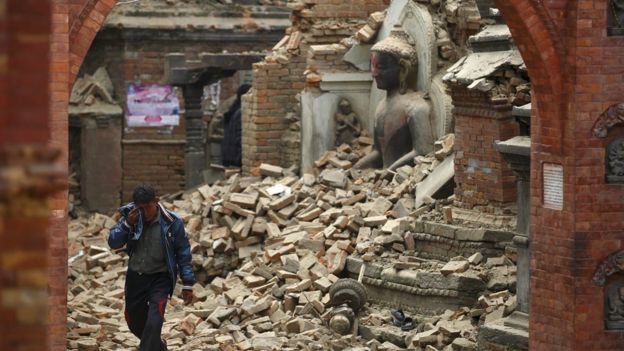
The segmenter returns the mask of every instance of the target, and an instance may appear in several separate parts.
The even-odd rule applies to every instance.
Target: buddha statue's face
[[[372,75],[376,82],[378,88],[382,90],[387,90],[387,91],[399,89],[401,77],[401,66],[399,60],[395,57],[389,54],[381,52],[373,52],[372,54],[371,61]]]

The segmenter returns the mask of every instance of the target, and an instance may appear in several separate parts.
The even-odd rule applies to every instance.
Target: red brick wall
[[[453,86],[451,90],[454,103],[455,131],[455,147],[456,151],[455,162],[456,204],[462,207],[470,209],[478,209],[485,212],[492,212],[502,205],[516,202],[516,178],[508,164],[494,146],[495,141],[504,141],[518,135],[519,131],[518,123],[512,118],[510,105],[496,106],[490,102],[487,94],[474,91],[468,91],[465,87]]]
[[[48,89],[51,68],[48,60],[50,47],[51,11],[50,2],[45,0],[0,0],[0,243],[0,328],[0,350],[45,350],[49,344],[46,333],[48,319],[46,298],[48,285],[51,280],[48,276],[48,263],[46,257],[49,242],[46,230],[49,209],[46,200],[48,193],[37,187],[35,182],[43,179],[25,176],[28,168],[38,164],[49,166],[53,159],[47,159],[43,156],[51,149],[46,146],[50,132],[49,112],[50,96]],[[32,152],[38,149],[44,152]]]
[[[600,261],[610,253],[621,248],[624,212],[622,186],[604,184],[604,148],[608,141],[591,137],[591,127],[596,118],[609,105],[621,100],[624,38],[606,37],[606,1],[571,1],[497,0],[525,60],[534,90],[535,117],[532,127],[531,232],[531,277],[530,350],[621,350],[623,333],[603,331],[603,289],[591,284],[591,275]],[[67,145],[66,110],[68,87],[84,56],[91,32],[81,25],[77,31],[80,39],[69,41],[69,0],[53,0],[53,10],[49,12],[47,0],[0,0],[0,19],[0,31],[8,36],[0,35],[0,145],[5,146],[10,142],[32,143],[45,142],[51,130],[54,145]],[[58,288],[65,282],[66,242],[65,195],[53,200],[53,225],[48,228],[48,235],[43,235],[47,211],[20,212],[20,218],[3,212],[0,230],[0,252],[4,258],[0,278],[0,291],[5,298],[8,289],[43,289],[49,280],[58,280],[61,284],[51,283],[50,303],[54,304],[49,325],[50,342],[56,350],[64,349],[65,325],[57,322],[64,317],[64,296]],[[43,327],[43,313],[33,314],[32,324],[26,327],[16,303],[0,305],[0,348],[9,350],[18,348],[40,350],[46,349]],[[562,210],[547,209],[542,204],[542,166],[544,162],[561,164],[564,168],[564,205]],[[27,97],[26,105],[18,100],[37,86],[50,86],[50,96],[44,90]],[[42,196],[34,195],[29,209],[46,209]],[[100,0],[93,8],[113,6],[114,0]],[[53,36],[49,35],[49,13],[53,14]],[[29,42],[17,41],[17,34],[28,34]],[[47,56],[48,48],[53,53],[49,64],[40,58]],[[7,168],[6,158],[0,156],[0,167]],[[319,16],[331,11],[318,6]],[[48,258],[48,274],[42,274],[46,267],[46,251]],[[9,202],[4,198],[2,203],[15,204],[16,197]],[[610,138],[622,131],[613,129]],[[68,157],[66,147],[62,157]]]
[[[574,123],[566,128],[570,133],[569,140],[573,141],[574,149],[569,150],[574,156],[574,182],[569,194],[575,210],[574,237],[576,289],[575,304],[575,342],[577,349],[622,350],[624,339],[624,332],[605,332],[602,324],[604,307],[602,296],[603,289],[590,283],[591,276],[599,263],[609,254],[624,247],[624,189],[621,185],[605,184],[605,150],[610,138],[623,135],[623,128],[611,130],[607,139],[598,139],[591,136],[592,125],[603,111],[610,105],[624,100],[621,92],[624,88],[622,76],[624,72],[624,37],[607,37],[605,31],[606,26],[607,2],[591,2],[581,1],[569,10],[576,20],[571,27],[570,43],[569,62],[574,62],[575,70],[570,78],[575,80],[573,100],[567,111]]]
[[[124,201],[131,201],[132,193],[137,184],[147,182],[154,186],[155,190],[158,194],[170,194],[178,191],[184,189],[185,180],[184,167],[184,152],[185,144],[165,144],[139,143],[141,144],[123,145],[124,149],[123,168],[124,172],[123,183],[123,197]]]
[[[302,76],[305,69],[305,59],[300,56],[293,56],[288,65],[275,62],[262,62],[253,65],[253,89],[250,94],[246,94],[243,98],[243,112],[242,121],[243,125],[242,148],[243,170],[247,173],[258,174],[260,163],[266,163],[281,165],[281,157],[280,152],[282,135],[288,128],[288,121],[284,118],[287,112],[293,111],[296,103],[295,95],[303,89],[304,85]]]
[[[61,157],[58,162],[65,168],[68,162],[68,116],[67,111],[70,87],[74,80],[85,54],[106,16],[117,0],[81,1],[71,0],[52,0],[52,32],[50,48],[50,70],[51,74],[50,89],[51,93],[50,106],[51,136],[50,143],[61,150]],[[48,230],[49,244],[48,255],[49,297],[49,322],[48,332],[50,343],[50,350],[66,350],[66,318],[67,240],[67,193],[63,192],[55,197],[52,203],[51,224]],[[80,3],[84,3],[82,10],[78,11]],[[70,13],[73,14],[70,22]]]
[[[624,53],[624,37],[606,37],[606,1],[551,1],[545,2],[496,0],[525,58],[534,91],[534,117],[532,122],[531,239],[530,350],[621,350],[624,333],[604,330],[604,305],[603,288],[593,285],[591,278],[599,263],[609,254],[623,247],[624,190],[622,186],[605,184],[605,148],[610,138],[622,134],[622,129],[612,130],[607,139],[597,139],[591,135],[592,125],[608,105],[622,101],[624,63],[620,58]],[[564,173],[563,210],[549,209],[543,206],[543,163],[562,164]]]
[[[184,53],[188,58],[196,58],[200,52],[244,52],[270,49],[274,44],[269,36],[258,36],[258,40],[251,41],[202,41],[187,39],[182,35],[180,40],[159,39],[163,34],[155,32],[152,40],[138,39],[121,39],[116,30],[106,29],[94,41],[81,67],[80,74],[92,73],[101,66],[106,66],[113,82],[116,100],[125,106],[126,102],[126,91],[128,83],[155,84],[164,82],[164,73],[165,55],[174,52]],[[140,144],[123,144],[123,178],[122,201],[130,201],[133,188],[139,183],[144,182],[152,184],[160,193],[171,193],[184,189],[184,145],[179,143],[186,139],[185,125],[183,116],[180,125],[170,130],[163,128],[140,128],[124,129],[124,140],[145,140]],[[239,78],[237,74],[232,78],[225,79],[220,96],[225,99],[235,93],[239,83]],[[150,148],[150,141],[154,140],[173,142],[169,146],[162,144]],[[157,172],[145,171],[152,167],[161,171]],[[197,31],[192,33],[197,37]],[[163,168],[163,162],[168,166]]]
[[[51,96],[50,114],[51,118],[51,144],[61,150],[60,164],[64,166],[68,163],[68,102],[69,88],[72,78],[70,73],[68,49],[69,43],[68,0],[54,0],[52,10],[53,17],[51,43],[51,80],[50,84]],[[55,197],[52,205],[51,224],[48,230],[49,243],[48,258],[49,295],[48,299],[49,313],[49,330],[50,350],[63,350],[67,347],[65,339],[67,314],[66,305],[67,287],[66,289],[67,269],[67,193],[63,192]]]

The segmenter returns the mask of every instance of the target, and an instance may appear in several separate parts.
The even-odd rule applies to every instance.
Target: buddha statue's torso
[[[402,156],[414,150],[421,156],[432,151],[434,138],[432,134],[429,103],[417,92],[409,91],[404,94],[396,94],[381,101],[376,111],[374,136],[375,140],[375,147],[381,152],[384,168],[389,167]]]

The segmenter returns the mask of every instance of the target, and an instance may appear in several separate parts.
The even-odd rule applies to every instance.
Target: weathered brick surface
[[[624,191],[621,186],[606,184],[604,180],[604,146],[623,129],[613,129],[605,141],[591,136],[591,127],[598,115],[609,105],[621,101],[624,43],[623,37],[606,37],[606,1],[572,1],[496,0],[524,57],[532,81],[535,113],[532,125],[531,230],[531,277],[530,350],[622,350],[622,333],[603,331],[603,290],[591,284],[591,276],[598,263],[610,253],[623,247],[621,232],[624,228]],[[68,89],[103,18],[116,1],[102,0],[95,2],[87,17],[80,14],[89,3],[69,0],[0,0],[0,32],[0,56],[0,144],[47,142],[51,133],[51,143],[60,146],[66,160],[67,154],[67,107]],[[49,283],[48,339],[42,323],[45,313],[36,314],[32,324],[26,325],[14,303],[0,305],[0,348],[10,350],[22,344],[22,349],[47,350],[46,341],[56,350],[64,350],[65,317],[66,241],[66,196],[58,196],[51,202],[53,223],[45,234],[46,217],[29,213],[20,219],[2,214],[0,255],[12,258],[1,262],[20,262],[18,266],[3,266],[0,275],[0,292],[28,289],[20,284],[20,275],[32,271]],[[249,95],[256,110],[246,121],[255,125],[253,133],[284,131],[283,114],[272,114],[269,109],[294,103],[272,100],[269,96],[280,96],[279,91],[266,86]],[[555,163],[564,166],[564,210],[552,210],[542,206],[542,163]],[[364,18],[372,10],[362,1],[328,2],[311,7],[303,16],[327,17],[343,15]],[[266,141],[258,137],[252,163],[272,157],[273,134],[266,134]],[[281,75],[285,67],[257,67],[259,76],[266,78],[269,71]],[[33,208],[46,208],[42,198],[34,200]],[[303,71],[305,62],[297,61],[296,69]],[[83,18],[84,25],[72,26],[78,18]],[[300,76],[289,83],[303,84]],[[49,92],[31,88],[49,86]]]
[[[61,156],[58,162],[64,166],[68,164],[68,100],[70,88],[74,78],[70,72],[69,37],[68,0],[52,0],[52,31],[50,49],[50,56],[52,71],[50,84],[51,98],[50,106],[51,134],[50,144],[61,150]],[[51,350],[66,350],[65,330],[67,310],[66,303],[67,290],[65,282],[67,275],[67,229],[68,219],[66,211],[68,202],[67,192],[63,192],[55,196],[52,205],[51,225],[48,229],[49,247],[47,258],[48,262],[48,278],[50,283],[48,300],[49,318],[48,336]]]
[[[188,38],[183,32],[177,34],[177,40],[165,39],[172,34],[166,31],[155,32],[151,40],[142,39],[122,38],[117,29],[106,28],[97,36],[85,58],[80,70],[80,75],[93,72],[103,66],[107,68],[114,86],[116,100],[125,107],[127,86],[131,83],[152,84],[162,83],[164,79],[165,55],[172,52],[184,53],[189,59],[197,58],[198,54],[206,52],[220,53],[224,51],[231,52],[247,52],[270,47],[274,44],[268,41],[269,36],[264,37],[260,36],[254,41],[219,41],[197,40],[201,36],[196,32],[190,32]],[[184,173],[184,162],[173,163],[156,173],[139,169],[145,164],[145,160],[155,160],[165,155],[184,161],[184,148],[175,143],[173,147],[160,146],[156,148],[141,148],[143,153],[137,153],[135,145],[124,145],[123,150],[124,164],[122,198],[125,202],[130,199],[132,188],[139,182],[145,182],[165,191],[175,192],[185,188],[184,176],[180,182],[178,177]],[[123,140],[165,140],[181,142],[186,138],[185,124],[182,116],[180,125],[169,130],[162,128],[124,128]],[[225,99],[236,93],[241,77],[236,73],[233,77],[222,80],[221,98]],[[141,174],[143,178],[138,180],[136,174]],[[156,161],[148,161],[148,164],[156,164]]]
[[[359,72],[356,68],[343,60],[343,58],[349,48],[340,44],[330,44],[328,45],[316,45],[310,46],[307,56],[307,64],[308,68],[322,74],[322,73],[345,72]]]
[[[286,113],[294,111],[296,102],[295,95],[303,89],[303,74],[305,67],[304,59],[299,56],[292,56],[287,66],[276,62],[263,62],[255,64],[253,68],[254,86],[252,91],[243,97],[243,112],[242,121],[243,125],[242,148],[243,171],[248,173],[257,174],[260,163],[267,163],[281,165],[281,137],[288,127],[288,123],[285,117]]]
[[[46,338],[48,320],[46,293],[52,277],[48,277],[48,253],[53,256],[46,228],[49,223],[48,214],[47,194],[31,190],[17,191],[25,185],[23,177],[16,178],[6,177],[7,172],[22,172],[37,162],[44,163],[39,156],[28,151],[28,146],[34,144],[45,145],[49,140],[50,131],[55,125],[49,118],[55,95],[50,93],[51,79],[67,77],[63,65],[48,60],[51,45],[52,11],[50,0],[0,0],[0,243],[0,327],[0,350],[46,350],[51,341]],[[23,155],[8,157],[4,151],[12,147],[23,150]],[[50,289],[56,288],[50,283]]]
[[[122,186],[123,199],[130,202],[133,188],[140,183],[144,182],[148,179],[159,194],[163,194],[172,193],[184,188],[185,179],[184,170],[184,144],[163,145],[146,143],[144,144],[128,144],[124,145],[124,158],[123,162],[124,176]]]
[[[551,1],[545,2],[496,0],[525,59],[534,90],[534,116],[532,125],[531,224],[531,245],[530,350],[622,350],[622,332],[605,332],[603,288],[591,284],[591,277],[597,266],[607,255],[623,247],[621,232],[624,228],[624,188],[605,183],[605,147],[613,136],[621,135],[622,129],[612,130],[606,140],[597,139],[591,135],[591,128],[597,117],[608,106],[621,100],[621,90],[624,84],[620,76],[624,69],[624,62],[618,58],[624,53],[623,37],[606,37],[607,1]],[[542,163],[562,164],[564,172],[564,200],[563,211],[548,209],[542,205],[543,189]]]
[[[502,205],[516,202],[516,178],[508,164],[494,147],[495,141],[504,141],[518,135],[518,125],[511,114],[511,105],[494,106],[485,93],[470,91],[463,86],[453,85],[451,91],[455,108],[454,112],[455,124],[455,150],[457,150],[455,161],[456,205],[470,209],[478,209],[485,212],[491,212]]]

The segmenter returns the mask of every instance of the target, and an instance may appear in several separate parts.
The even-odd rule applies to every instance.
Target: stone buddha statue
[[[372,73],[378,88],[387,92],[386,98],[381,101],[377,107],[375,115],[374,138],[374,151],[369,154],[356,163],[355,168],[384,168],[395,169],[404,165],[412,163],[416,156],[427,154],[433,150],[434,142],[434,133],[431,120],[431,108],[423,93],[411,90],[410,86],[417,71],[417,52],[409,36],[400,26],[396,26],[392,31],[389,37],[375,44],[371,49],[372,55],[371,59]]]

